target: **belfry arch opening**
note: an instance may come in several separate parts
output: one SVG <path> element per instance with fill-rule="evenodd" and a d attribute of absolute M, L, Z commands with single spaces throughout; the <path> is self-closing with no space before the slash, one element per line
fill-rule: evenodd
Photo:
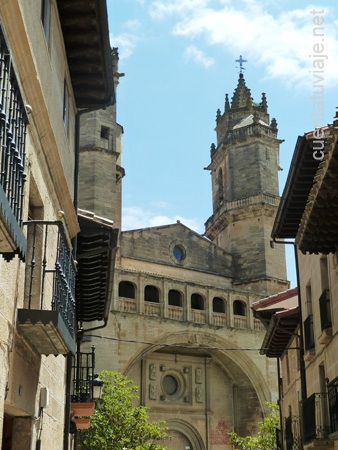
<path fill-rule="evenodd" d="M 218 297 L 214 297 L 213 300 L 213 312 L 216 313 L 225 313 L 226 311 L 225 304 L 225 300 L 222 298 Z"/>
<path fill-rule="evenodd" d="M 240 300 L 235 300 L 233 304 L 233 314 L 235 315 L 242 316 L 246 316 L 246 303 Z"/>
<path fill-rule="evenodd" d="M 156 286 L 148 285 L 146 285 L 144 291 L 144 300 L 147 302 L 159 303 L 159 290 Z"/>
<path fill-rule="evenodd" d="M 126 281 L 121 281 L 119 284 L 119 297 L 134 299 L 136 298 L 136 291 L 135 286 L 132 282 Z"/>
<path fill-rule="evenodd" d="M 197 293 L 193 293 L 191 296 L 191 308 L 197 310 L 204 310 L 205 308 L 205 304 L 204 297 L 201 295 Z"/>
<path fill-rule="evenodd" d="M 182 307 L 182 303 L 183 303 L 182 299 L 182 295 L 179 291 L 174 289 L 170 289 L 168 293 L 168 305 L 173 306 Z"/>

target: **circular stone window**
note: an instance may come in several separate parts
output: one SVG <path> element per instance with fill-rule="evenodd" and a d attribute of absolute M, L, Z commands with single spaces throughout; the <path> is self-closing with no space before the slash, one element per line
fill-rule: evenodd
<path fill-rule="evenodd" d="M 173 248 L 173 255 L 177 261 L 183 261 L 186 255 L 186 252 L 183 246 L 181 245 L 175 245 Z"/>
<path fill-rule="evenodd" d="M 167 399 L 172 401 L 176 401 L 180 399 L 184 395 L 186 384 L 185 379 L 179 371 L 173 370 L 168 370 L 163 376 L 161 380 L 161 388 L 162 392 Z"/>
<path fill-rule="evenodd" d="M 166 395 L 170 396 L 174 396 L 178 392 L 179 388 L 179 382 L 176 377 L 175 377 L 172 375 L 165 375 L 163 379 L 163 390 Z"/>

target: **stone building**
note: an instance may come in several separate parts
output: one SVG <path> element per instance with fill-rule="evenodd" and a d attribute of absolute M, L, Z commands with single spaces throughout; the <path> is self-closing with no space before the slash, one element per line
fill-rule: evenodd
<path fill-rule="evenodd" d="M 281 448 L 287 450 L 301 450 L 303 447 L 303 439 L 301 433 L 301 423 L 300 416 L 299 401 L 302 397 L 301 367 L 302 357 L 301 346 L 302 348 L 302 337 L 300 331 L 300 311 L 298 299 L 298 288 L 296 287 L 261 300 L 253 304 L 254 316 L 260 319 L 266 328 L 266 333 L 259 352 L 269 358 L 276 359 L 278 365 L 279 393 L 279 400 L 281 423 L 281 427 L 280 440 L 282 445 Z"/>
<path fill-rule="evenodd" d="M 267 409 L 266 402 L 277 398 L 277 375 L 275 361 L 268 361 L 258 353 L 264 333 L 261 322 L 253 317 L 251 306 L 253 302 L 287 288 L 284 251 L 281 246 L 276 249 L 270 248 L 270 234 L 279 202 L 278 192 L 279 144 L 276 121 L 269 118 L 265 93 L 259 103 L 255 103 L 241 73 L 231 101 L 226 97 L 224 112 L 218 110 L 216 122 L 217 145 L 211 145 L 211 160 L 207 169 L 211 172 L 213 215 L 207 220 L 205 234 L 201 236 L 180 222 L 163 226 L 121 232 L 118 241 L 111 306 L 108 324 L 104 329 L 87 333 L 100 355 L 97 368 L 122 371 L 140 387 L 140 402 L 150 407 L 151 417 L 166 421 L 173 439 L 168 445 L 173 449 L 232 449 L 227 432 L 234 429 L 241 435 L 252 433 Z M 121 166 L 121 127 L 116 123 L 115 108 L 83 117 L 87 125 L 81 141 L 80 207 L 120 223 L 121 180 L 123 173 Z M 98 137 L 105 134 L 108 148 L 98 144 Z M 109 180 L 99 167 L 110 167 Z M 86 182 L 86 172 L 91 183 Z"/>
<path fill-rule="evenodd" d="M 278 243 L 283 239 L 295 245 L 298 272 L 297 276 L 299 285 L 297 314 L 292 317 L 288 311 L 284 319 L 277 328 L 272 320 L 266 335 L 271 337 L 267 355 L 280 358 L 283 387 L 281 394 L 281 405 L 285 446 L 286 450 L 294 450 L 314 448 L 331 449 L 338 449 L 338 372 L 337 355 L 338 343 L 337 336 L 338 318 L 337 297 L 338 293 L 337 260 L 338 237 L 337 232 L 337 197 L 338 123 L 337 116 L 332 124 L 315 130 L 298 138 L 283 195 L 272 233 L 273 239 Z M 284 329 L 289 332 L 287 340 L 273 339 L 273 336 L 280 336 Z"/>
<path fill-rule="evenodd" d="M 75 289 L 74 239 L 80 230 L 76 207 L 78 162 L 79 114 L 85 109 L 101 109 L 114 101 L 114 97 L 107 15 L 105 2 L 96 0 L 11 0 L 0 2 L 0 116 L 0 300 L 0 441 L 2 450 L 67 449 L 72 445 L 71 422 L 72 355 L 76 354 L 76 315 L 82 319 L 90 318 L 80 282 Z M 86 256 L 80 255 L 78 274 L 80 281 Z M 79 235 L 79 249 L 85 240 L 82 228 Z M 96 317 L 103 320 L 103 313 L 97 311 Z M 92 228 L 97 230 L 100 226 L 95 221 Z"/>

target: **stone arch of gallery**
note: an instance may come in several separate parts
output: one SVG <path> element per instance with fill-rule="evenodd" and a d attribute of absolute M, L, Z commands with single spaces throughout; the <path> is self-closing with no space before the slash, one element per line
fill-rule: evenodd
<path fill-rule="evenodd" d="M 134 354 L 128 367 L 124 371 L 126 376 L 132 379 L 137 383 L 135 376 L 143 362 L 154 357 L 158 359 L 164 354 L 166 359 L 170 354 L 173 355 L 177 354 L 192 357 L 200 356 L 202 358 L 207 359 L 220 368 L 231 385 L 232 389 L 236 391 L 236 403 L 246 405 L 248 396 L 250 396 L 252 404 L 265 415 L 268 411 L 267 402 L 271 402 L 271 395 L 267 383 L 259 369 L 247 353 L 225 339 L 206 332 L 199 332 L 183 331 L 183 332 L 167 335 L 155 344 L 149 346 L 142 351 Z M 190 344 L 195 348 L 190 349 L 186 347 Z M 196 347 L 203 347 L 203 349 L 196 349 Z"/>

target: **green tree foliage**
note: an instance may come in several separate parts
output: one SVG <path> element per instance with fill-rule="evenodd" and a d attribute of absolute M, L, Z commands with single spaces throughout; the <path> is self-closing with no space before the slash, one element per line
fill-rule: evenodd
<path fill-rule="evenodd" d="M 102 393 L 101 399 L 97 400 L 95 411 L 91 419 L 91 424 L 89 430 L 80 430 L 78 440 L 79 447 L 83 450 L 120 450 L 124 449 L 143 450 L 163 450 L 163 445 L 157 445 L 155 441 L 162 440 L 169 438 L 166 431 L 165 423 L 161 421 L 155 422 L 150 422 L 148 416 L 148 408 L 143 406 L 134 406 L 134 401 L 139 398 L 137 394 L 138 388 L 129 380 L 124 377 L 121 373 L 108 371 L 103 371 L 99 375 L 104 383 Z"/>
<path fill-rule="evenodd" d="M 252 436 L 240 437 L 234 432 L 229 433 L 232 444 L 234 444 L 236 450 L 270 450 L 277 449 L 276 438 L 276 429 L 279 428 L 280 423 L 279 420 L 279 408 L 277 404 L 267 403 L 270 409 L 270 415 L 264 418 L 264 420 L 258 423 L 258 430 L 257 434 Z"/>

